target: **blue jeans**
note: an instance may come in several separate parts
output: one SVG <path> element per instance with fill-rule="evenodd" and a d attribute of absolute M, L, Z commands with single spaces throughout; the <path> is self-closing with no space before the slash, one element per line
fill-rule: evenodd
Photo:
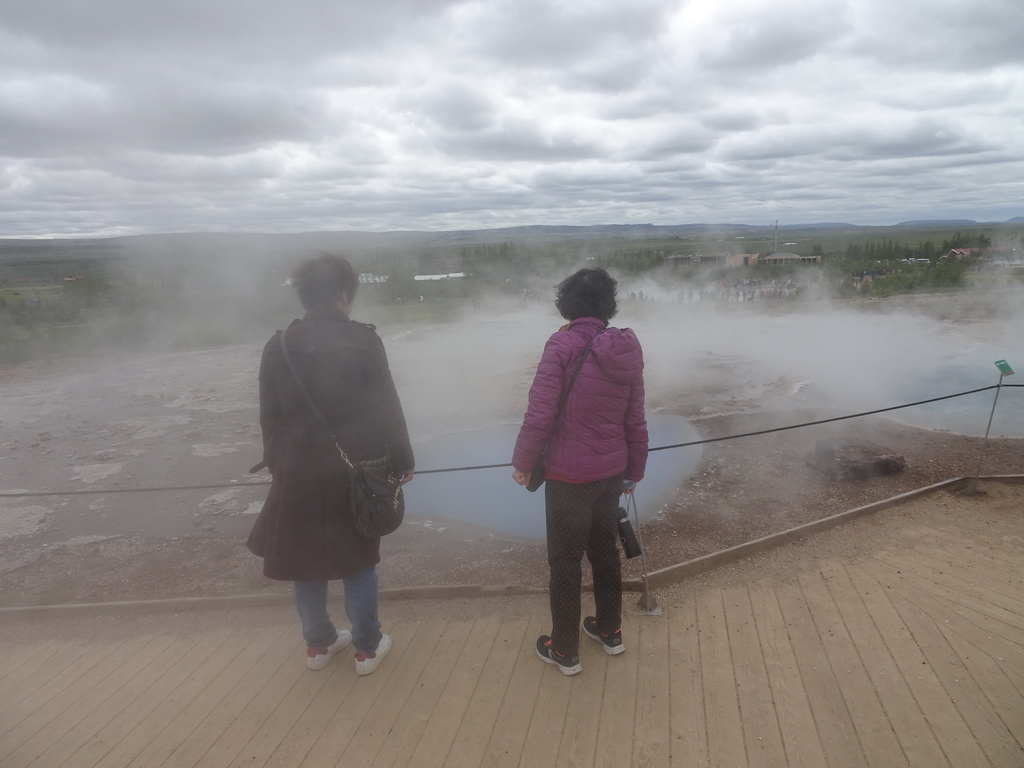
<path fill-rule="evenodd" d="M 372 653 L 376 650 L 382 636 L 378 619 L 378 582 L 375 566 L 343 579 L 345 596 L 345 610 L 352 627 L 353 644 L 357 652 Z M 328 614 L 327 607 L 328 582 L 305 582 L 295 581 L 294 585 L 296 606 L 301 620 L 303 637 L 309 647 L 326 648 L 337 639 L 338 633 Z"/>

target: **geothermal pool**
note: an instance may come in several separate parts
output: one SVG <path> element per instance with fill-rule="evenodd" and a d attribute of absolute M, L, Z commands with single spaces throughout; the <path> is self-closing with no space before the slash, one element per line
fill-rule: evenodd
<path fill-rule="evenodd" d="M 545 535 L 543 488 L 533 494 L 515 484 L 511 477 L 511 467 L 494 469 L 418 475 L 406 492 L 407 514 L 415 521 L 436 528 L 445 528 L 445 520 L 456 520 L 474 524 L 505 535 L 542 539 Z M 471 431 L 454 432 L 425 439 L 414 444 L 418 468 L 425 470 L 453 467 L 508 463 L 520 427 L 517 423 L 491 426 Z M 654 515 L 694 470 L 701 456 L 700 446 L 651 452 L 644 481 L 638 487 L 636 498 L 638 510 L 642 518 Z M 687 442 L 700 439 L 696 431 L 685 419 L 649 412 L 648 421 L 651 447 Z"/>
<path fill-rule="evenodd" d="M 1003 377 L 1003 386 L 996 401 L 990 434 L 994 437 L 1024 437 L 1024 389 L 1007 385 L 1024 384 L 1024 349 L 1011 351 L 1015 353 L 1007 356 L 1007 348 L 980 343 L 966 346 L 933 363 L 923 370 L 914 370 L 911 364 L 902 391 L 903 402 L 912 402 L 997 385 L 1000 374 L 993 362 L 1006 356 L 1016 374 Z M 909 424 L 968 435 L 984 435 L 997 391 L 990 390 L 893 412 L 894 418 Z"/>

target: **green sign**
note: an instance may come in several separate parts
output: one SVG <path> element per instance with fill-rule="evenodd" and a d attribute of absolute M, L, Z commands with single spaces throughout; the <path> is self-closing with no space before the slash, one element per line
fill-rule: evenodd
<path fill-rule="evenodd" d="M 1003 376 L 1007 376 L 1015 374 L 1013 370 L 1006 360 L 997 360 L 995 364 Z"/>

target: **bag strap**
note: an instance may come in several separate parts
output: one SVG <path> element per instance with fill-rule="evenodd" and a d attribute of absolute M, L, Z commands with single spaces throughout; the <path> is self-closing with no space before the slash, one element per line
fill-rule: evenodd
<path fill-rule="evenodd" d="M 547 452 L 556 430 L 562 413 L 567 402 L 570 393 L 574 384 L 591 349 L 594 339 L 604 331 L 602 330 L 591 339 L 586 346 L 579 362 L 576 367 L 568 385 L 560 400 L 558 408 L 555 415 L 551 430 L 546 440 L 542 454 Z"/>
<path fill-rule="evenodd" d="M 571 378 L 568 386 L 560 401 L 558 409 L 555 418 L 556 424 L 567 402 L 571 390 L 591 349 L 594 339 L 592 338 L 587 344 Z"/>
<path fill-rule="evenodd" d="M 292 360 L 285 341 L 286 329 L 279 337 L 281 349 L 286 363 L 299 390 L 314 413 L 323 424 L 342 459 L 353 472 L 355 467 L 345 452 L 340 446 L 333 430 L 328 422 L 309 394 L 302 382 Z"/>

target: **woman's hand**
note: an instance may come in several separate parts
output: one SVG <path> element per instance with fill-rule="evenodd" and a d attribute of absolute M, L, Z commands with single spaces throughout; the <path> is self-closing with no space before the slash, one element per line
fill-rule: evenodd
<path fill-rule="evenodd" d="M 632 495 L 634 491 L 636 486 L 636 482 L 628 479 L 624 481 L 623 494 L 628 495 Z"/>
<path fill-rule="evenodd" d="M 403 472 L 399 479 L 399 484 L 404 485 L 410 482 L 414 477 L 414 470 L 409 470 L 404 472 Z"/>
<path fill-rule="evenodd" d="M 516 470 L 512 473 L 512 477 L 515 482 L 521 486 L 525 486 L 529 484 L 532 473 Z"/>

